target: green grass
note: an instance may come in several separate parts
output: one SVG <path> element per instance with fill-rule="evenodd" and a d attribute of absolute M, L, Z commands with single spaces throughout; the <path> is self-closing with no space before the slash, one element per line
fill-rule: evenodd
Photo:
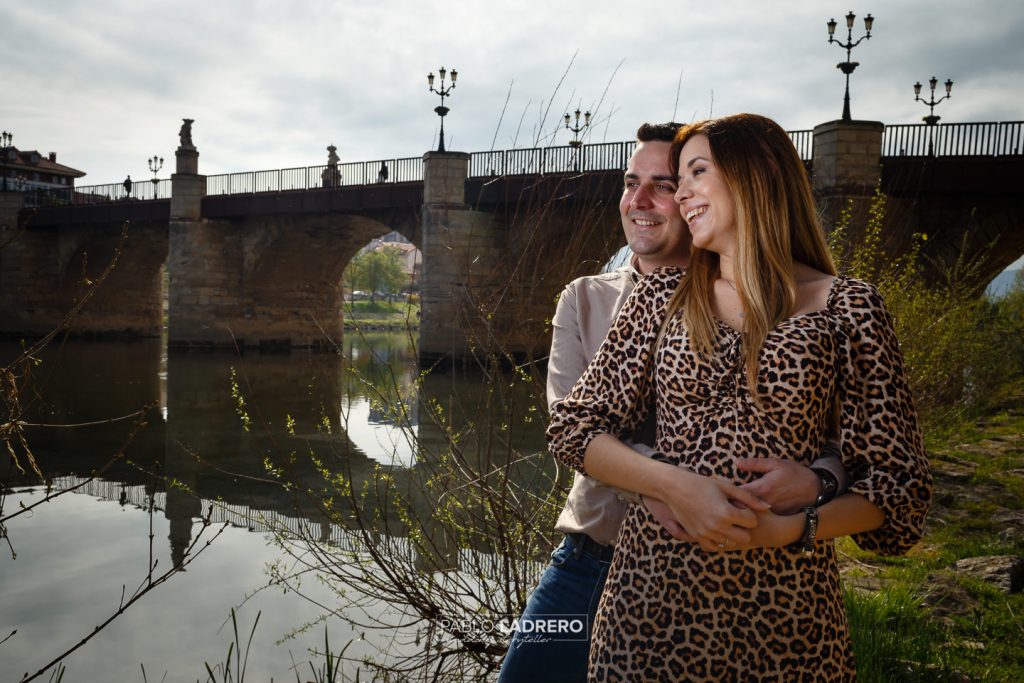
<path fill-rule="evenodd" d="M 344 324 L 347 329 L 359 327 L 370 329 L 405 329 L 409 327 L 419 327 L 420 307 L 418 303 L 413 303 L 401 298 L 390 304 L 386 299 L 376 301 L 363 300 L 352 302 L 346 301 L 344 308 Z"/>
<path fill-rule="evenodd" d="M 843 592 L 857 662 L 858 680 L 862 683 L 876 683 L 903 681 L 935 682 L 953 680 L 951 673 L 942 661 L 943 649 L 934 646 L 943 640 L 940 629 L 928 619 L 922 607 L 922 598 L 914 591 L 902 586 L 871 593 L 848 589 Z"/>
<path fill-rule="evenodd" d="M 929 448 L 935 475 L 935 498 L 923 542 L 904 558 L 881 558 L 858 550 L 848 538 L 836 544 L 844 558 L 845 595 L 860 681 L 930 681 L 963 680 L 1007 683 L 1024 681 L 1024 593 L 1008 595 L 990 584 L 954 571 L 953 564 L 963 558 L 996 555 L 1024 555 L 1024 531 L 1012 515 L 1024 509 L 1024 378 L 1016 379 L 988 413 L 975 420 L 959 424 L 940 435 L 930 433 Z M 854 586 L 869 586 L 868 592 Z"/>

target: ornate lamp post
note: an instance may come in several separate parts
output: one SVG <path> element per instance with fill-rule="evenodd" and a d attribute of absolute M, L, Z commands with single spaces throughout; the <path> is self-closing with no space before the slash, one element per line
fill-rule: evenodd
<path fill-rule="evenodd" d="M 157 192 L 159 180 L 156 175 L 162 167 L 165 159 L 155 156 L 147 160 L 149 169 L 154 175 L 151 182 L 153 183 L 154 193 L 154 200 L 157 199 Z"/>
<path fill-rule="evenodd" d="M 442 104 L 433 110 L 441 117 L 441 122 L 438 152 L 445 152 L 444 133 L 443 122 L 444 124 L 444 118 L 449 111 L 448 107 L 444 106 L 444 100 L 455 87 L 457 78 L 457 70 L 451 69 L 451 84 L 446 89 L 445 85 L 446 69 L 442 66 L 438 71 L 440 78 L 439 90 L 434 88 L 434 83 L 435 77 L 432 72 L 428 74 L 428 83 L 430 91 L 440 95 Z"/>
<path fill-rule="evenodd" d="M 13 138 L 13 134 L 5 130 L 0 133 L 0 149 L 6 149 L 12 145 Z M 0 187 L 3 191 L 7 191 L 8 187 L 8 182 L 7 178 L 8 174 L 5 168 L 0 174 L 2 177 L 2 187 Z"/>
<path fill-rule="evenodd" d="M 929 80 L 930 88 L 930 99 L 926 101 L 920 97 L 922 86 L 920 82 L 914 83 L 915 101 L 920 101 L 929 107 L 930 112 L 928 116 L 922 117 L 922 119 L 929 128 L 929 156 L 934 156 L 934 150 L 933 139 L 934 129 L 941 117 L 934 115 L 934 107 L 942 101 L 951 97 L 951 91 L 953 84 L 952 80 L 948 78 L 945 84 L 946 94 L 937 100 L 935 98 L 935 91 L 939 80 L 934 76 Z"/>
<path fill-rule="evenodd" d="M 845 16 L 848 29 L 848 37 L 845 44 L 834 38 L 834 34 L 837 24 L 833 17 L 827 23 L 829 38 L 829 43 L 836 43 L 842 49 L 847 49 L 847 60 L 837 64 L 837 68 L 844 73 L 846 81 L 842 121 L 851 121 L 850 109 L 849 78 L 860 62 L 850 61 L 851 50 L 865 39 L 869 39 L 874 19 L 869 13 L 864 19 L 866 34 L 855 42 L 852 41 L 852 31 L 856 15 L 852 11 Z"/>
<path fill-rule="evenodd" d="M 570 147 L 577 148 L 581 147 L 582 143 L 578 136 L 583 131 L 589 127 L 592 114 L 588 111 L 584 113 L 584 122 L 582 126 L 580 124 L 580 118 L 581 112 L 577 108 L 574 113 L 575 117 L 575 125 L 570 125 L 571 120 L 569 112 L 564 115 L 565 127 L 573 133 L 573 138 L 568 144 Z"/>
<path fill-rule="evenodd" d="M 580 110 L 577 108 L 574 113 L 575 115 L 575 125 L 570 125 L 572 120 L 569 113 L 564 114 L 565 128 L 573 132 L 573 139 L 567 144 L 575 150 L 574 155 L 574 160 L 576 171 L 580 171 L 580 149 L 583 143 L 579 138 L 579 134 L 589 128 L 591 118 L 591 114 L 588 110 L 584 115 L 584 123 L 580 126 Z"/>

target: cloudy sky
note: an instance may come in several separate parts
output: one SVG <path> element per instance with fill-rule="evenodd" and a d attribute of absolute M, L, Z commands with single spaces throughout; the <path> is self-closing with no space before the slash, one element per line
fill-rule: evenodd
<path fill-rule="evenodd" d="M 0 0 L 1 129 L 12 132 L 18 148 L 58 152 L 58 160 L 88 173 L 80 185 L 149 177 L 145 160 L 155 154 L 169 160 L 160 177 L 169 177 L 181 117 L 194 118 L 193 138 L 200 152 L 200 172 L 208 174 L 323 164 L 328 143 L 337 145 L 343 162 L 417 156 L 436 145 L 439 99 L 428 92 L 426 74 L 443 65 L 460 73 L 446 122 L 447 148 L 466 152 L 566 142 L 571 134 L 560 126 L 562 114 L 578 106 L 596 113 L 590 141 L 630 140 L 639 122 L 750 111 L 771 115 L 788 129 L 804 129 L 841 116 L 843 77 L 834 64 L 845 59 L 845 51 L 827 43 L 826 20 L 835 17 L 845 40 L 845 13 L 857 12 L 855 38 L 863 33 L 863 15 L 875 15 L 873 36 L 853 51 L 861 65 L 851 79 L 853 117 L 893 123 L 918 122 L 928 109 L 913 100 L 913 82 L 934 76 L 954 79 L 953 98 L 936 109 L 946 122 L 1024 119 L 1024 40 L 1024 4 L 1019 0 L 915 0 L 860 3 L 804 0 L 631 3 L 619 1 L 500 0 L 445 2 L 434 0 L 323 1 L 147 0 Z"/>

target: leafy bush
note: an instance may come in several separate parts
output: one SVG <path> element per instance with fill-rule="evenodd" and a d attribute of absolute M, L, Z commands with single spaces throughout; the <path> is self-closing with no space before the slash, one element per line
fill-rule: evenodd
<path fill-rule="evenodd" d="M 879 289 L 893 318 L 910 379 L 911 387 L 926 430 L 942 431 L 962 418 L 974 415 L 987 406 L 1006 382 L 1024 370 L 1021 313 L 1024 306 L 1024 294 L 1008 296 L 1006 305 L 994 305 L 979 292 L 976 285 L 981 261 L 959 263 L 947 273 L 944 282 L 927 282 L 920 266 L 920 248 L 927 240 L 927 234 L 916 234 L 915 248 L 897 259 L 883 252 L 881 237 L 887 199 L 877 190 L 861 239 L 851 245 L 846 239 L 850 226 L 850 211 L 842 213 L 828 239 L 841 273 L 873 282 Z"/>

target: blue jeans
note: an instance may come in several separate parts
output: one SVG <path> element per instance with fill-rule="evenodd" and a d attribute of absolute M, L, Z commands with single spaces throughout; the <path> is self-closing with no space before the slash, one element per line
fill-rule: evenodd
<path fill-rule="evenodd" d="M 551 562 L 542 575 L 539 583 L 530 596 L 519 622 L 521 628 L 515 631 L 498 677 L 498 683 L 585 683 L 586 679 L 591 632 L 598 604 L 610 564 L 574 546 L 572 539 L 567 537 L 551 556 Z M 556 626 L 553 632 L 549 627 L 545 636 L 540 633 L 539 621 Z M 557 628 L 559 617 L 563 628 Z"/>

